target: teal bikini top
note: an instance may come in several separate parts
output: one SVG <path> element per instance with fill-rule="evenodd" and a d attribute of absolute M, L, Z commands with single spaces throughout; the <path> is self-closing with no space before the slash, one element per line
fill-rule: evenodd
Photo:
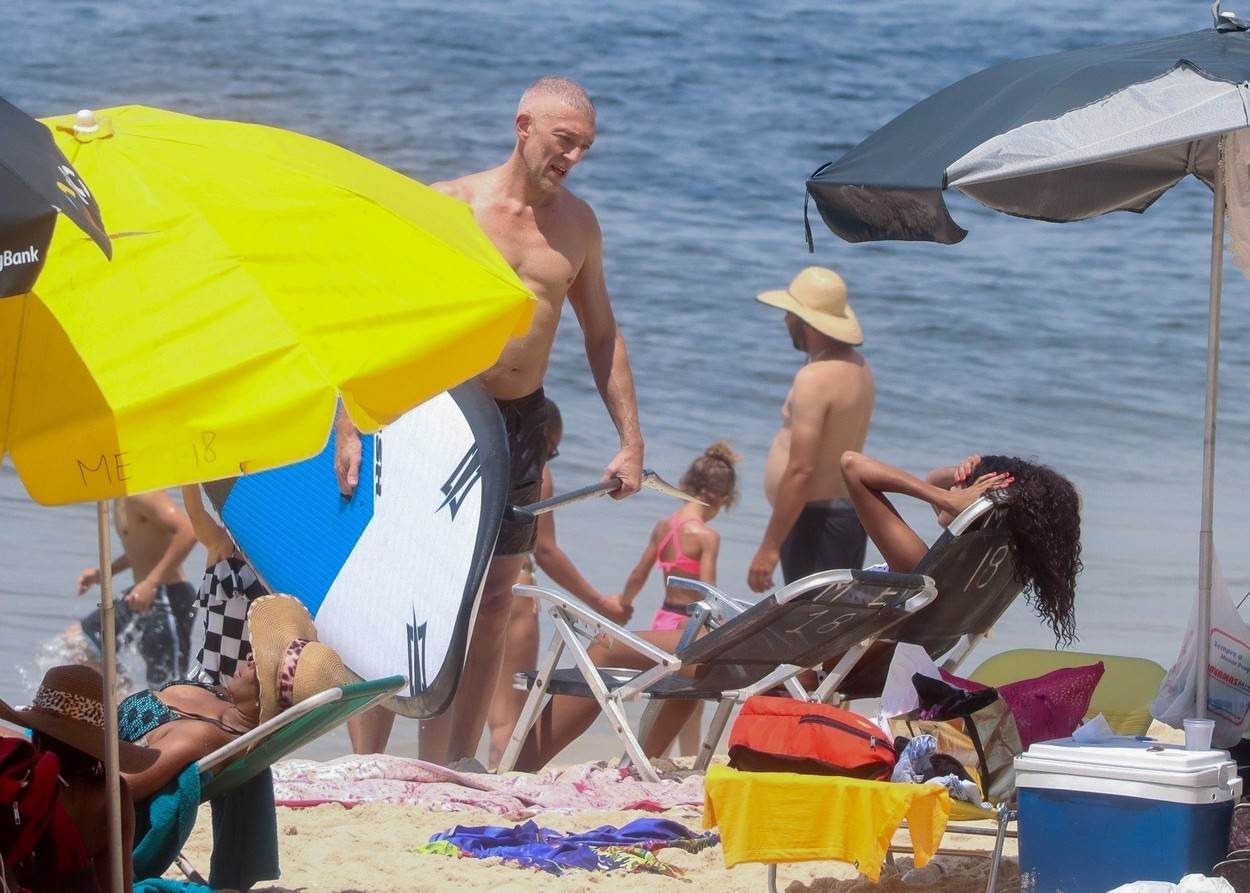
<path fill-rule="evenodd" d="M 198 714 L 182 712 L 166 704 L 157 697 L 155 691 L 148 689 L 130 694 L 118 706 L 119 736 L 122 741 L 133 743 L 139 741 L 164 724 L 175 721 L 189 719 L 207 722 L 233 735 L 241 734 L 242 730 L 233 728 L 216 719 Z M 211 692 L 220 700 L 229 701 L 228 697 L 215 687 L 201 682 L 179 680 L 162 685 L 158 692 L 174 685 L 193 685 Z"/>

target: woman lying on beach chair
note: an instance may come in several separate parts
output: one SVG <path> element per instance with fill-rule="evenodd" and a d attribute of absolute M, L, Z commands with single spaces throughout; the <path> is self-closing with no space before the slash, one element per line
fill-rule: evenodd
<path fill-rule="evenodd" d="M 1075 577 L 1081 571 L 1079 497 L 1070 481 L 1049 467 L 1012 457 L 972 455 L 958 465 L 932 470 L 923 481 L 895 467 L 862 454 L 848 451 L 842 458 L 843 477 L 861 523 L 891 572 L 910 573 L 930 549 L 885 497 L 891 493 L 912 496 L 931 505 L 943 529 L 968 505 L 984 494 L 1007 508 L 1005 519 L 1013 562 L 1029 603 L 1052 630 L 1058 643 L 1070 644 L 1075 637 Z"/>
<path fill-rule="evenodd" d="M 156 690 L 144 690 L 128 696 L 118 707 L 121 740 L 157 748 L 161 752 L 155 763 L 140 773 L 124 774 L 136 801 L 142 801 L 161 790 L 187 767 L 291 706 L 326 689 L 350 683 L 354 679 L 334 650 L 316 640 L 316 630 L 306 608 L 297 599 L 283 595 L 264 596 L 252 603 L 248 614 L 253 650 L 246 663 L 223 686 L 191 681 L 172 682 Z"/>
<path fill-rule="evenodd" d="M 1074 634 L 1074 579 L 1080 569 L 1079 500 L 1072 483 L 1048 467 L 1002 456 L 970 457 L 959 465 L 933 470 L 924 482 L 900 470 L 859 453 L 847 452 L 842 461 L 850 497 L 865 528 L 893 573 L 912 573 L 929 548 L 896 511 L 884 494 L 900 493 L 924 500 L 934 509 L 943 527 L 985 494 L 1005 505 L 1012 555 L 1031 603 L 1061 641 L 1071 641 Z M 553 695 L 526 741 L 517 762 L 517 769 L 532 771 L 545 765 L 592 724 L 601 709 L 593 699 Z M 648 757 L 664 753 L 691 713 L 693 701 L 666 700 L 642 745 Z M 588 651 L 597 667 L 645 668 L 648 664 L 637 652 L 617 642 L 607 645 L 597 642 Z M 668 651 L 675 650 L 681 631 L 651 631 L 637 633 L 640 637 Z"/>

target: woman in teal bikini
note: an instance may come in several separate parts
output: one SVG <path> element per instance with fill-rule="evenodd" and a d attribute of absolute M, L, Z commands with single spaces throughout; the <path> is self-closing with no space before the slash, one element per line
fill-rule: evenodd
<path fill-rule="evenodd" d="M 178 776 L 183 769 L 302 700 L 327 689 L 349 683 L 354 679 L 335 651 L 319 641 L 310 614 L 298 600 L 286 595 L 269 595 L 252 602 L 248 615 L 254 651 L 223 685 L 187 681 L 173 682 L 155 690 L 141 690 L 124 699 L 118 707 L 119 733 L 122 740 L 159 749 L 159 758 L 148 768 L 136 773 L 123 773 L 136 802 L 146 800 Z"/>

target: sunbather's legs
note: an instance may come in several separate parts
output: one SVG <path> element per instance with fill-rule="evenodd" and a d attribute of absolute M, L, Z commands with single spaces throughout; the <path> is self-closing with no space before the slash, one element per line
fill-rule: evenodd
<path fill-rule="evenodd" d="M 910 527 L 884 495 L 885 482 L 880 479 L 888 472 L 896 472 L 900 479 L 912 477 L 900 471 L 856 452 L 845 452 L 842 458 L 843 475 L 852 504 L 869 537 L 877 547 L 892 572 L 910 573 L 927 551 L 927 545 Z M 930 486 L 913 478 L 918 490 Z M 910 495 L 924 498 L 919 491 Z"/>
<path fill-rule="evenodd" d="M 553 696 L 547 704 L 523 746 L 516 768 L 522 771 L 536 771 L 548 763 L 589 728 L 600 713 L 599 703 L 593 699 L 568 696 Z M 649 754 L 660 754 L 668 747 L 690 715 L 694 701 L 671 701 L 664 705 L 643 748 Z M 596 666 L 646 669 L 654 665 L 650 660 L 625 645 L 615 642 L 606 645 L 596 641 L 587 651 Z M 681 636 L 681 630 L 657 630 L 637 633 L 640 637 L 668 651 L 675 648 Z"/>
<path fill-rule="evenodd" d="M 675 755 L 688 756 L 697 754 L 702 738 L 702 729 L 703 705 L 701 701 L 692 702 L 693 709 L 688 718 L 681 727 L 678 736 L 678 744 Z"/>
<path fill-rule="evenodd" d="M 489 766 L 493 769 L 502 757 L 526 699 L 526 692 L 513 688 L 513 678 L 516 673 L 531 670 L 538 666 L 539 635 L 538 616 L 535 609 L 535 599 L 514 597 L 506 635 L 504 660 L 488 716 L 490 747 Z M 533 583 L 533 575 L 524 576 L 519 582 Z"/>
<path fill-rule="evenodd" d="M 422 759 L 445 765 L 460 759 L 474 756 L 485 725 L 491 698 L 494 694 L 503 658 L 504 636 L 512 604 L 512 588 L 523 565 L 525 555 L 495 556 L 491 562 L 478 606 L 459 686 L 450 706 L 443 714 L 421 724 L 419 752 Z"/>
<path fill-rule="evenodd" d="M 384 753 L 392 730 L 396 714 L 385 707 L 377 706 L 350 718 L 347 723 L 350 740 L 354 754 L 367 754 Z"/>

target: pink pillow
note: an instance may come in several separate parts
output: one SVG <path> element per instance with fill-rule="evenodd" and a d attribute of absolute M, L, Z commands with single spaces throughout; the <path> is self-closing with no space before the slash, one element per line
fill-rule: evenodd
<path fill-rule="evenodd" d="M 1104 671 L 1103 663 L 1099 662 L 1088 666 L 1058 669 L 1038 677 L 1005 684 L 997 688 L 1000 696 L 1010 709 L 1017 726 L 1023 746 L 1027 749 L 1032 742 L 1068 737 L 1079 726 Z M 976 691 L 988 687 L 970 680 L 940 671 L 945 682 L 968 691 Z"/>

